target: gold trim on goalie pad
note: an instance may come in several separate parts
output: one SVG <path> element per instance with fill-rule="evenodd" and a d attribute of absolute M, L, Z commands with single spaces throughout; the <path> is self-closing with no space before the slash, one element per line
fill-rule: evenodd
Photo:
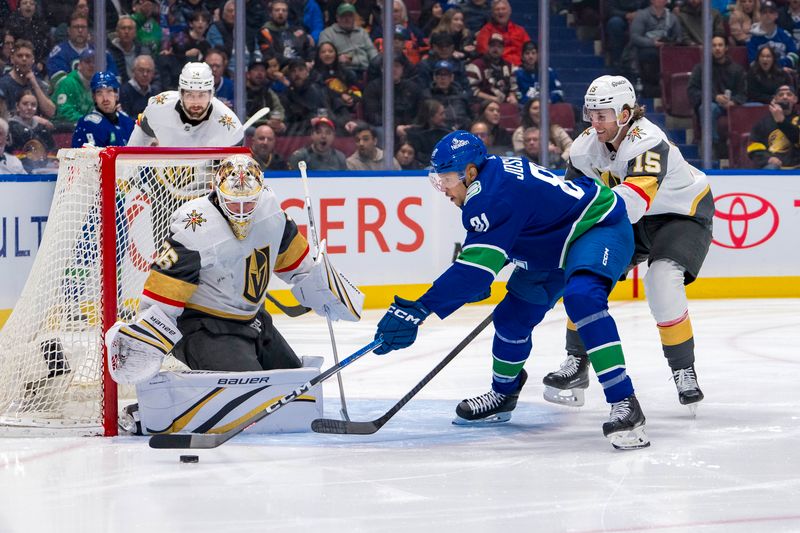
<path fill-rule="evenodd" d="M 154 339 L 149 327 L 145 328 L 143 324 L 130 324 L 119 329 L 121 332 L 130 337 L 138 340 L 144 343 L 154 347 L 164 352 L 171 350 L 173 346 L 172 343 L 166 340 L 163 342 L 159 341 L 160 335 L 156 335 Z M 146 330 L 144 331 L 139 331 L 135 328 L 141 328 Z"/>
<path fill-rule="evenodd" d="M 336 275 L 332 280 L 332 272 L 334 272 L 332 265 L 328 261 L 327 254 L 322 257 L 326 264 L 326 269 L 328 280 L 330 290 L 338 295 L 339 300 L 346 305 L 352 315 L 356 317 L 360 320 L 361 316 L 356 310 L 351 300 L 347 291 L 343 286 L 344 282 L 343 283 L 337 270 Z"/>
<path fill-rule="evenodd" d="M 217 434 L 224 433 L 236 427 L 259 412 L 264 410 L 277 402 L 285 396 L 281 395 L 282 396 L 277 396 L 263 403 L 231 422 L 223 426 L 209 430 L 207 433 L 212 434 Z M 315 396 L 300 395 L 291 403 L 301 401 L 314 403 L 317 401 Z"/>
<path fill-rule="evenodd" d="M 157 430 L 153 431 L 148 428 L 148 432 L 153 434 L 160 433 L 175 433 L 181 431 L 194 417 L 198 411 L 217 396 L 226 390 L 224 387 L 220 387 L 212 391 L 186 411 L 173 420 L 173 422 L 166 428 L 162 430 Z"/>
<path fill-rule="evenodd" d="M 186 308 L 201 312 L 216 317 L 244 321 L 252 320 L 257 315 L 257 311 L 251 314 L 241 315 L 227 312 L 191 303 L 187 303 Z"/>

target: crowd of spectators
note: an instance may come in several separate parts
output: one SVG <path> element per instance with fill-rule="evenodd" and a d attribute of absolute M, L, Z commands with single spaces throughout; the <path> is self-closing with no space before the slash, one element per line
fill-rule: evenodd
<path fill-rule="evenodd" d="M 395 167 L 406 169 L 426 166 L 434 141 L 453 129 L 467 129 L 484 138 L 493 154 L 530 153 L 531 146 L 538 146 L 540 97 L 537 41 L 515 19 L 509 0 L 422 0 L 411 13 L 403 0 L 392 0 L 393 34 L 383 36 L 381 0 L 246 0 L 246 48 L 238 54 L 233 46 L 235 3 L 231 0 L 115 0 L 107 9 L 106 69 L 118 78 L 119 111 L 135 119 L 153 95 L 177 88 L 178 75 L 187 61 L 205 61 L 213 71 L 216 97 L 234 107 L 232 72 L 236 61 L 246 62 L 246 118 L 266 106 L 272 110 L 249 133 L 264 168 L 292 168 L 299 156 L 308 157 L 310 168 L 374 168 L 383 162 L 383 42 L 393 38 L 392 77 L 394 83 Z M 5 149 L 17 155 L 29 171 L 52 161 L 59 134 L 73 131 L 77 122 L 94 111 L 98 105 L 88 85 L 96 70 L 92 28 L 92 4 L 87 0 L 0 0 L 0 38 L 0 115 L 11 125 Z M 732 104 L 772 103 L 780 86 L 795 88 L 800 37 L 800 0 L 713 0 L 714 118 L 724 116 Z M 702 0 L 602 0 L 604 8 L 604 46 L 612 70 L 640 83 L 641 96 L 659 96 L 659 49 L 666 45 L 697 45 L 702 39 Z M 554 167 L 567 161 L 571 138 L 555 124 L 548 135 Z M 550 103 L 565 101 L 556 66 L 549 72 Z M 698 64 L 690 79 L 689 96 L 699 115 L 701 72 Z M 283 137 L 305 139 L 301 154 L 275 152 Z M 730 46 L 746 48 L 749 66 L 744 68 L 730 60 Z M 510 109 L 519 114 L 518 128 L 509 128 L 500 117 Z M 349 137 L 349 153 L 340 153 L 332 141 Z M 554 0 L 553 7 L 579 5 L 598 1 L 563 2 Z"/>
<path fill-rule="evenodd" d="M 235 107 L 232 74 L 236 60 L 246 62 L 246 118 L 266 106 L 272 110 L 249 133 L 264 168 L 292 167 L 299 156 L 308 157 L 311 169 L 318 164 L 326 168 L 375 168 L 382 163 L 383 39 L 393 38 L 392 76 L 394 81 L 395 168 L 415 168 L 427 165 L 430 150 L 440 136 L 455 129 L 470 129 L 476 121 L 486 124 L 496 153 L 512 153 L 511 133 L 499 125 L 499 104 L 523 105 L 539 95 L 537 47 L 514 16 L 508 0 L 422 1 L 411 14 L 404 0 L 392 0 L 393 33 L 383 36 L 383 3 L 378 0 L 246 0 L 246 49 L 239 53 L 233 47 L 235 3 L 231 0 L 116 0 L 107 7 L 106 71 L 117 77 L 118 111 L 136 119 L 153 95 L 176 88 L 180 71 L 188 61 L 205 61 L 210 67 L 215 81 L 215 96 L 227 105 Z M 2 49 L 0 57 L 0 114 L 11 126 L 6 150 L 12 150 L 29 169 L 44 167 L 41 161 L 51 162 L 58 143 L 100 105 L 89 86 L 96 70 L 92 5 L 89 0 L 0 0 Z M 301 154 L 276 154 L 282 136 L 309 138 Z M 556 73 L 551 68 L 550 91 L 553 103 L 564 99 Z M 332 140 L 350 136 L 352 153 L 338 154 Z M 36 166 L 25 159 L 38 157 Z"/>

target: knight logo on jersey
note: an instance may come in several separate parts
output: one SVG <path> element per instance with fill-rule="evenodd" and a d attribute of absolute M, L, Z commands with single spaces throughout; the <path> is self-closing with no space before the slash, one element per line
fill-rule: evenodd
<path fill-rule="evenodd" d="M 219 123 L 224 126 L 229 130 L 234 127 L 234 123 L 232 117 L 229 115 L 224 115 L 219 118 Z"/>
<path fill-rule="evenodd" d="M 243 297 L 250 302 L 256 304 L 261 303 L 269 281 L 270 270 L 269 250 L 269 246 L 263 248 L 254 250 L 251 254 L 245 261 L 245 283 Z"/>
<path fill-rule="evenodd" d="M 192 231 L 196 231 L 196 228 L 201 226 L 207 220 L 203 218 L 202 213 L 198 213 L 196 210 L 192 210 L 182 222 L 186 222 L 185 229 L 189 228 L 191 226 Z"/>

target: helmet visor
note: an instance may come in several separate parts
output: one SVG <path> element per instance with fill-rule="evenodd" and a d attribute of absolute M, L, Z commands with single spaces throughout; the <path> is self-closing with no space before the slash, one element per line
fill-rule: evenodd
<path fill-rule="evenodd" d="M 617 121 L 617 119 L 615 110 L 611 108 L 597 109 L 590 109 L 584 106 L 583 111 L 583 118 L 585 122 L 600 122 L 600 123 Z"/>
<path fill-rule="evenodd" d="M 453 171 L 448 172 L 438 173 L 434 170 L 430 168 L 429 173 L 429 179 L 434 187 L 441 192 L 444 192 L 448 189 L 456 185 L 460 182 L 464 182 L 466 178 L 466 174 Z"/>

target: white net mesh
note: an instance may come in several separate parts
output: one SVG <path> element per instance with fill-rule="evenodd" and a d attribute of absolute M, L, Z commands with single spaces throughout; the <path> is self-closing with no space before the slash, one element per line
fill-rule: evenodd
<path fill-rule="evenodd" d="M 139 299 L 149 267 L 168 232 L 170 214 L 183 202 L 208 192 L 219 161 L 237 149 L 205 151 L 159 149 L 137 154 L 120 150 L 106 152 L 118 155 L 110 160 L 115 172 L 107 182 L 115 187 L 114 220 L 103 220 L 101 214 L 101 149 L 81 148 L 60 151 L 58 179 L 48 220 L 37 257 L 24 289 L 12 313 L 0 333 L 0 434 L 61 432 L 69 429 L 81 434 L 103 434 L 103 426 L 114 428 L 116 421 L 103 418 L 104 391 L 116 386 L 103 378 L 102 360 L 103 354 L 102 332 L 113 324 L 102 324 L 103 305 L 116 302 L 117 319 L 131 321 L 138 310 Z M 102 286 L 101 264 L 108 258 L 116 262 L 116 285 Z M 116 242 L 116 258 L 101 245 L 101 228 L 112 229 Z M 119 390 L 120 398 L 133 397 L 133 390 Z"/>

